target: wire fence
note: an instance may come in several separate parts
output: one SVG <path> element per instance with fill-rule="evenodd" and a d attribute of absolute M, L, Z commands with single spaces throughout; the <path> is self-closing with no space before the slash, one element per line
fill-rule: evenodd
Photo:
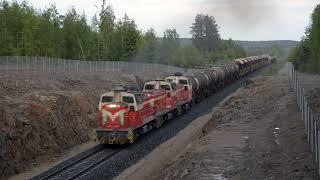
<path fill-rule="evenodd" d="M 41 57 L 17 56 L 0 56 L 0 70 L 3 71 L 21 70 L 26 71 L 43 71 L 66 72 L 84 72 L 88 73 L 93 72 L 124 72 L 137 74 L 140 73 L 144 73 L 163 72 L 167 73 L 184 72 L 194 72 L 195 70 L 160 64 L 146 63 L 136 62 L 114 61 L 89 61 L 71 60 L 55 58 Z"/>
<path fill-rule="evenodd" d="M 293 89 L 297 103 L 299 111 L 303 112 L 302 113 L 302 119 L 304 120 L 305 128 L 305 133 L 307 134 L 308 140 L 311 150 L 313 157 L 317 165 L 318 173 L 320 176 L 320 135 L 319 120 L 316 115 L 314 111 L 312 109 L 310 104 L 308 103 L 305 91 L 305 88 L 303 87 L 301 82 L 299 81 L 297 73 L 294 68 L 293 64 L 289 62 L 285 65 L 285 69 L 287 72 L 289 77 L 291 88 Z"/>

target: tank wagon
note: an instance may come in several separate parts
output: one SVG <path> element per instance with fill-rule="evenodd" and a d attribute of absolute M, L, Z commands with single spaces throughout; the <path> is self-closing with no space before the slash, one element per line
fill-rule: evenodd
<path fill-rule="evenodd" d="M 172 76 L 148 82 L 144 84 L 142 91 L 131 91 L 123 87 L 118 87 L 111 91 L 102 95 L 100 99 L 98 110 L 98 129 L 96 129 L 97 140 L 101 143 L 110 144 L 119 144 L 132 143 L 141 135 L 155 128 L 160 128 L 164 122 L 182 114 L 182 112 L 187 110 L 207 97 L 211 94 L 220 90 L 229 84 L 246 75 L 251 72 L 270 64 L 275 61 L 276 58 L 266 55 L 255 56 L 237 59 L 230 63 L 217 66 L 208 66 L 198 72 L 184 74 L 180 73 L 176 73 Z"/>

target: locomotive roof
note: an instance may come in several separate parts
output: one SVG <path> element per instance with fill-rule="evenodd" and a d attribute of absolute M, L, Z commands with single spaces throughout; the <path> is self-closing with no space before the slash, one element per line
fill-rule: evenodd
<path fill-rule="evenodd" d="M 159 82 L 170 83 L 164 80 L 166 79 L 161 79 L 157 80 L 152 80 L 145 83 L 150 83 Z M 171 77 L 170 75 L 169 77 Z"/>
<path fill-rule="evenodd" d="M 138 95 L 142 94 L 142 91 L 129 91 L 131 90 L 127 91 L 116 91 L 115 90 L 111 91 L 112 92 L 118 92 L 122 93 L 120 92 L 128 93 L 136 95 Z M 106 93 L 103 93 L 102 96 L 104 96 L 106 94 L 110 93 L 111 92 L 106 92 Z"/>
<path fill-rule="evenodd" d="M 127 93 L 132 93 L 130 94 L 138 95 L 142 94 L 142 91 L 127 91 Z"/>

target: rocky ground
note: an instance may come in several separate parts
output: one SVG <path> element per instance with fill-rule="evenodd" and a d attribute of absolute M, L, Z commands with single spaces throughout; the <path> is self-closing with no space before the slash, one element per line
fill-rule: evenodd
<path fill-rule="evenodd" d="M 286 75 L 274 75 L 272 76 L 259 76 L 255 78 L 253 83 L 237 92 L 225 102 L 215 109 L 209 116 L 204 116 L 196 121 L 199 123 L 207 122 L 198 138 L 185 141 L 189 134 L 194 134 L 194 129 L 199 127 L 195 124 L 192 124 L 176 136 L 149 154 L 146 158 L 122 173 L 117 179 L 140 179 L 144 178 L 153 179 L 214 179 L 218 180 L 235 179 L 241 179 L 245 180 L 252 179 L 281 179 L 296 180 L 305 179 L 315 180 L 318 178 L 315 163 L 314 165 L 304 132 L 304 124 L 301 118 L 301 113 L 297 112 L 297 107 L 291 91 L 288 84 L 288 79 Z M 186 142 L 185 147 L 178 143 L 182 141 Z"/>
<path fill-rule="evenodd" d="M 93 130 L 96 126 L 96 110 L 100 95 L 118 85 L 132 85 L 136 84 L 136 78 L 132 75 L 119 72 L 117 73 L 93 73 L 71 74 L 50 72 L 14 71 L 1 71 L 0 74 L 0 173 L 0 179 L 29 170 L 45 162 L 56 161 L 57 158 L 73 147 L 83 143 L 89 141 Z M 152 75 L 146 75 L 142 78 L 146 80 L 154 78 Z"/>

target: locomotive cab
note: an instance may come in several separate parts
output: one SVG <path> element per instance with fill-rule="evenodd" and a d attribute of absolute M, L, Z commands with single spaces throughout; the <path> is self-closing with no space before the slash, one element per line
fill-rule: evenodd
<path fill-rule="evenodd" d="M 190 82 L 189 78 L 185 77 L 180 74 L 177 73 L 173 76 L 172 76 L 165 78 L 165 81 L 171 83 L 175 84 L 177 87 L 177 93 L 178 101 L 182 103 L 183 104 L 192 100 L 192 95 L 193 89 L 191 81 Z"/>
<path fill-rule="evenodd" d="M 150 121 L 154 119 L 156 114 L 164 110 L 166 105 L 165 100 L 165 91 L 136 92 L 128 91 L 121 87 L 114 90 L 110 92 L 103 94 L 100 99 L 98 111 L 98 124 L 100 128 L 96 129 L 97 140 L 102 143 L 107 143 L 111 144 L 115 142 L 123 143 L 128 142 L 133 142 L 136 136 L 135 133 L 149 131 L 151 126 L 146 124 Z M 138 128 L 142 127 L 142 129 Z"/>
<path fill-rule="evenodd" d="M 177 86 L 176 84 L 167 82 L 163 80 L 154 80 L 156 81 L 152 81 L 145 83 L 143 90 L 145 92 L 157 90 L 160 90 L 166 92 L 166 108 L 170 109 L 176 107 L 177 97 L 176 98 L 177 94 L 176 88 L 177 90 Z"/>
<path fill-rule="evenodd" d="M 163 90 L 171 92 L 171 91 L 175 90 L 175 85 L 171 83 L 163 81 L 164 80 L 155 80 L 157 81 L 152 81 L 145 83 L 143 90 L 143 91 L 158 90 Z"/>
<path fill-rule="evenodd" d="M 165 78 L 165 81 L 171 83 L 177 84 L 178 85 L 182 85 L 184 88 L 184 90 L 192 89 L 192 87 L 191 83 L 187 77 L 181 76 L 172 76 Z"/>
<path fill-rule="evenodd" d="M 138 107 L 138 103 L 141 103 L 141 95 L 128 92 L 124 92 L 115 90 L 111 92 L 103 94 L 100 99 L 99 108 L 97 109 L 101 110 L 103 106 L 107 106 L 109 108 L 115 108 L 123 106 L 127 107 L 129 111 L 136 111 L 137 107 Z"/>
<path fill-rule="evenodd" d="M 100 99 L 98 111 L 99 112 L 98 119 L 98 124 L 100 128 L 105 129 L 111 129 L 118 128 L 125 129 L 130 128 L 135 125 L 129 117 L 132 117 L 132 114 L 137 114 L 138 109 L 142 109 L 143 103 L 143 94 L 136 92 L 131 92 L 121 87 L 114 90 L 110 92 L 103 94 Z"/>

